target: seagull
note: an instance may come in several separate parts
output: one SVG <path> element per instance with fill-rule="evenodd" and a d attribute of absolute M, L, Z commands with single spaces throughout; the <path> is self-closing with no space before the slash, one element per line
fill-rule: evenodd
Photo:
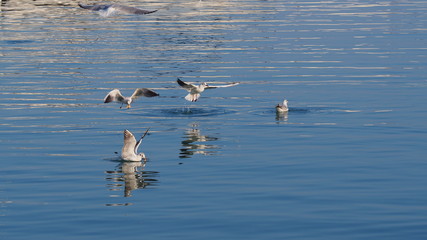
<path fill-rule="evenodd" d="M 107 17 L 108 16 L 113 15 L 119 12 L 125 13 L 128 14 L 136 14 L 140 15 L 153 13 L 157 11 L 157 10 L 150 11 L 148 10 L 144 10 L 137 8 L 118 4 L 100 5 L 85 5 L 78 3 L 78 5 L 82 8 L 94 11 L 98 11 L 99 14 Z"/>
<path fill-rule="evenodd" d="M 137 141 L 136 140 L 133 134 L 128 130 L 124 130 L 124 144 L 122 149 L 121 158 L 122 160 L 129 161 L 141 161 L 142 159 L 146 160 L 145 154 L 143 153 L 137 153 L 139 145 L 141 144 L 143 138 L 145 137 L 149 130 L 149 128 L 148 128 L 141 138 Z"/>
<path fill-rule="evenodd" d="M 288 106 L 288 100 L 284 99 L 283 103 L 282 105 L 278 104 L 277 105 L 275 108 L 276 108 L 276 113 L 285 113 L 289 111 Z"/>
<path fill-rule="evenodd" d="M 199 98 L 201 93 L 206 89 L 212 89 L 216 88 L 229 87 L 234 86 L 239 84 L 238 82 L 229 84 L 227 85 L 223 85 L 211 86 L 204 82 L 202 83 L 198 86 L 184 82 L 178 78 L 177 81 L 178 84 L 189 92 L 189 94 L 185 96 L 185 98 L 187 101 L 196 102 Z"/>
<path fill-rule="evenodd" d="M 159 94 L 153 91 L 146 88 L 137 88 L 134 92 L 131 97 L 124 97 L 118 89 L 113 89 L 115 90 L 110 91 L 104 99 L 104 103 L 108 103 L 114 101 L 122 103 L 121 107 L 119 108 L 122 108 L 123 104 L 127 104 L 126 108 L 130 108 L 131 106 L 132 101 L 136 99 L 141 96 L 150 97 L 160 96 L 159 95 Z"/>

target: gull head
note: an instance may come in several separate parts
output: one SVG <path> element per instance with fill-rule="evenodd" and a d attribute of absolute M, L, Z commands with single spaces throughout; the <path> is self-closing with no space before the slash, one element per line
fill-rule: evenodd
<path fill-rule="evenodd" d="M 124 101 L 125 104 L 127 104 L 126 108 L 128 109 L 131 108 L 132 98 L 128 97 L 130 98 L 125 98 Z"/>
<path fill-rule="evenodd" d="M 201 83 L 199 87 L 202 89 L 204 89 L 209 86 L 208 85 L 206 82 L 202 82 L 204 83 Z"/>
<path fill-rule="evenodd" d="M 284 100 L 283 105 L 283 106 L 287 108 L 288 106 L 288 100 Z"/>
<path fill-rule="evenodd" d="M 141 158 L 140 160 L 142 160 L 142 158 L 145 162 L 146 158 L 146 157 L 144 153 L 139 153 L 137 156 Z"/>

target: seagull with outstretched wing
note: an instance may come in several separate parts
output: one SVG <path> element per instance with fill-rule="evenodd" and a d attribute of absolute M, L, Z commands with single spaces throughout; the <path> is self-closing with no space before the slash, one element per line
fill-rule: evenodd
<path fill-rule="evenodd" d="M 145 88 L 137 88 L 134 92 L 130 97 L 124 97 L 118 89 L 113 89 L 115 90 L 110 91 L 104 99 L 104 103 L 109 103 L 114 101 L 117 102 L 122 103 L 122 104 L 120 108 L 122 108 L 123 104 L 127 104 L 126 108 L 130 108 L 131 106 L 130 104 L 136 99 L 141 96 L 148 97 L 152 97 L 159 96 L 159 94 L 149 89 Z"/>
<path fill-rule="evenodd" d="M 233 83 L 225 85 L 215 85 L 217 86 L 208 85 L 208 84 L 204 82 L 197 86 L 192 84 L 183 82 L 183 81 L 178 78 L 177 81 L 177 82 L 182 88 L 186 89 L 189 93 L 185 97 L 186 100 L 189 101 L 195 102 L 196 101 L 199 99 L 201 93 L 206 89 L 210 89 L 228 87 L 235 86 L 239 84 L 240 83 Z"/>
<path fill-rule="evenodd" d="M 141 15 L 153 13 L 157 11 L 158 10 L 145 10 L 133 7 L 118 4 L 98 5 L 99 4 L 93 5 L 85 5 L 78 3 L 78 5 L 82 8 L 94 11 L 96 11 L 100 14 L 104 16 L 109 16 L 113 15 L 117 13 L 134 14 Z"/>
<path fill-rule="evenodd" d="M 133 134 L 128 130 L 124 130 L 124 144 L 122 150 L 121 156 L 122 160 L 129 161 L 140 161 L 143 159 L 145 160 L 146 158 L 144 153 L 138 153 L 138 148 L 141 144 L 142 140 L 147 134 L 149 130 L 149 128 L 148 128 L 142 137 L 137 141 L 136 140 Z"/>

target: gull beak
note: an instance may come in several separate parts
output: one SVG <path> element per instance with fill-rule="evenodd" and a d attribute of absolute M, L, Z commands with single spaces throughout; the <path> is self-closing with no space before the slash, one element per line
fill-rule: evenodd
<path fill-rule="evenodd" d="M 126 107 L 127 109 L 131 108 L 131 105 L 129 103 Z"/>

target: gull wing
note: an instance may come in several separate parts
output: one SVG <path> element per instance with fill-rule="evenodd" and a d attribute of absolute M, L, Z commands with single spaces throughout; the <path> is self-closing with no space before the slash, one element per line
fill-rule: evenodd
<path fill-rule="evenodd" d="M 122 153 L 131 153 L 131 154 L 135 152 L 135 147 L 137 143 L 135 138 L 133 134 L 128 130 L 124 130 L 124 144 L 122 149 Z"/>
<path fill-rule="evenodd" d="M 138 90 L 137 88 L 133 94 L 132 94 L 131 98 L 134 99 L 135 99 L 141 96 L 148 97 L 152 97 L 159 96 L 159 94 L 149 89 L 145 88 L 138 88 Z"/>
<path fill-rule="evenodd" d="M 110 7 L 112 7 L 117 10 L 125 13 L 132 14 L 136 14 L 140 15 L 152 13 L 156 12 L 158 10 L 148 11 L 150 10 L 145 10 L 133 7 L 131 7 L 123 5 L 118 4 L 114 4 Z"/>
<path fill-rule="evenodd" d="M 136 142 L 134 149 L 135 154 L 137 154 L 138 150 L 138 148 L 142 142 L 142 140 L 147 134 L 150 128 L 148 128 L 141 138 L 137 141 L 139 142 Z"/>
<path fill-rule="evenodd" d="M 94 6 L 89 5 L 85 5 L 78 3 L 78 5 L 82 8 L 94 11 L 106 10 L 112 5 L 92 5 Z"/>
<path fill-rule="evenodd" d="M 241 83 L 238 82 L 234 82 L 236 83 L 233 83 L 225 85 L 221 85 L 213 86 L 209 85 L 206 87 L 204 88 L 207 89 L 222 88 L 226 87 L 230 87 L 235 86 Z"/>
<path fill-rule="evenodd" d="M 113 89 L 115 90 L 110 91 L 104 99 L 104 103 L 108 103 L 111 102 L 116 101 L 120 102 L 124 100 L 124 98 L 121 93 L 118 89 Z"/>
<path fill-rule="evenodd" d="M 196 86 L 192 84 L 189 84 L 184 82 L 178 78 L 177 81 L 178 84 L 182 87 L 188 91 L 190 91 L 194 88 L 196 88 Z"/>

